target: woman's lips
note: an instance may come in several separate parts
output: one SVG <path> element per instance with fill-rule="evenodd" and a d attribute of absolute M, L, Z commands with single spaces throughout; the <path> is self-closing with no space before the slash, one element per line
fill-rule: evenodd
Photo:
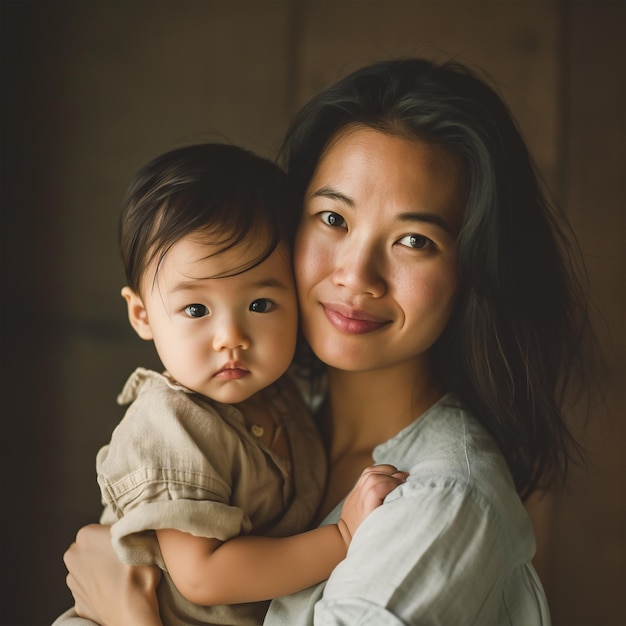
<path fill-rule="evenodd" d="M 341 332 L 348 334 L 364 334 L 376 331 L 387 325 L 389 321 L 362 311 L 352 309 L 342 304 L 330 303 L 322 303 L 322 307 L 325 314 L 330 323 L 333 327 Z"/>

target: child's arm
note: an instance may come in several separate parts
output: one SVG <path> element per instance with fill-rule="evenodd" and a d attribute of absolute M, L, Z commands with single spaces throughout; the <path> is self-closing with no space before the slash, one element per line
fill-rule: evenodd
<path fill-rule="evenodd" d="M 382 503 L 386 495 L 406 478 L 406 474 L 389 465 L 379 465 L 365 470 L 346 499 L 339 524 L 328 525 L 297 535 L 281 538 L 246 536 L 237 537 L 223 543 L 217 540 L 198 537 L 172 529 L 157 530 L 159 545 L 170 576 L 181 594 L 191 602 L 201 605 L 231 604 L 270 599 L 295 592 L 327 579 L 334 568 L 344 557 L 352 535 L 367 515 Z"/>

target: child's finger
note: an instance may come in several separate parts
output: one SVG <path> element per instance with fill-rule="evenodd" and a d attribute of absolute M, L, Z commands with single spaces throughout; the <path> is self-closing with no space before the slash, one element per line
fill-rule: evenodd
<path fill-rule="evenodd" d="M 370 466 L 364 469 L 361 475 L 374 474 L 387 474 L 392 475 L 400 470 L 391 464 L 379 464 L 377 465 Z"/>

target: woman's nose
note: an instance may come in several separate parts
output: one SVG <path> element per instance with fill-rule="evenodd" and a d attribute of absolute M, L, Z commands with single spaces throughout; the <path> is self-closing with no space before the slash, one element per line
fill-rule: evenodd
<path fill-rule="evenodd" d="M 345 287 L 356 294 L 366 294 L 377 298 L 383 296 L 386 291 L 386 282 L 383 270 L 383 254 L 373 243 L 354 241 L 345 241 L 341 246 L 336 257 L 337 267 L 334 274 L 334 280 L 336 284 Z"/>
<path fill-rule="evenodd" d="M 232 316 L 226 316 L 215 323 L 215 332 L 213 338 L 213 346 L 215 351 L 240 349 L 247 350 L 250 346 L 250 340 L 241 323 Z"/>

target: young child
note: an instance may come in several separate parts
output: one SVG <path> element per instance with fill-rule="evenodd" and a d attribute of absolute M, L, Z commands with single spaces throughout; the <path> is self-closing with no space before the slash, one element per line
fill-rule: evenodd
<path fill-rule="evenodd" d="M 154 159 L 141 170 L 127 193 L 120 224 L 120 243 L 128 285 L 122 289 L 131 325 L 142 339 L 153 341 L 165 370 L 163 374 L 139 368 L 131 375 L 118 400 L 129 405 L 127 413 L 97 457 L 97 473 L 105 509 L 101 521 L 112 525 L 112 541 L 121 560 L 133 564 L 157 564 L 163 571 L 158 593 L 163 624 L 261 624 L 269 599 L 303 589 L 324 580 L 344 556 L 352 535 L 365 516 L 406 476 L 389 465 L 366 470 L 345 503 L 340 522 L 309 531 L 325 485 L 325 459 L 319 435 L 294 384 L 285 375 L 296 348 L 298 311 L 290 255 L 298 212 L 288 207 L 285 174 L 273 164 L 233 145 L 205 144 L 179 148 Z M 60 617 L 55 624 L 84 621 L 73 610 Z"/>

